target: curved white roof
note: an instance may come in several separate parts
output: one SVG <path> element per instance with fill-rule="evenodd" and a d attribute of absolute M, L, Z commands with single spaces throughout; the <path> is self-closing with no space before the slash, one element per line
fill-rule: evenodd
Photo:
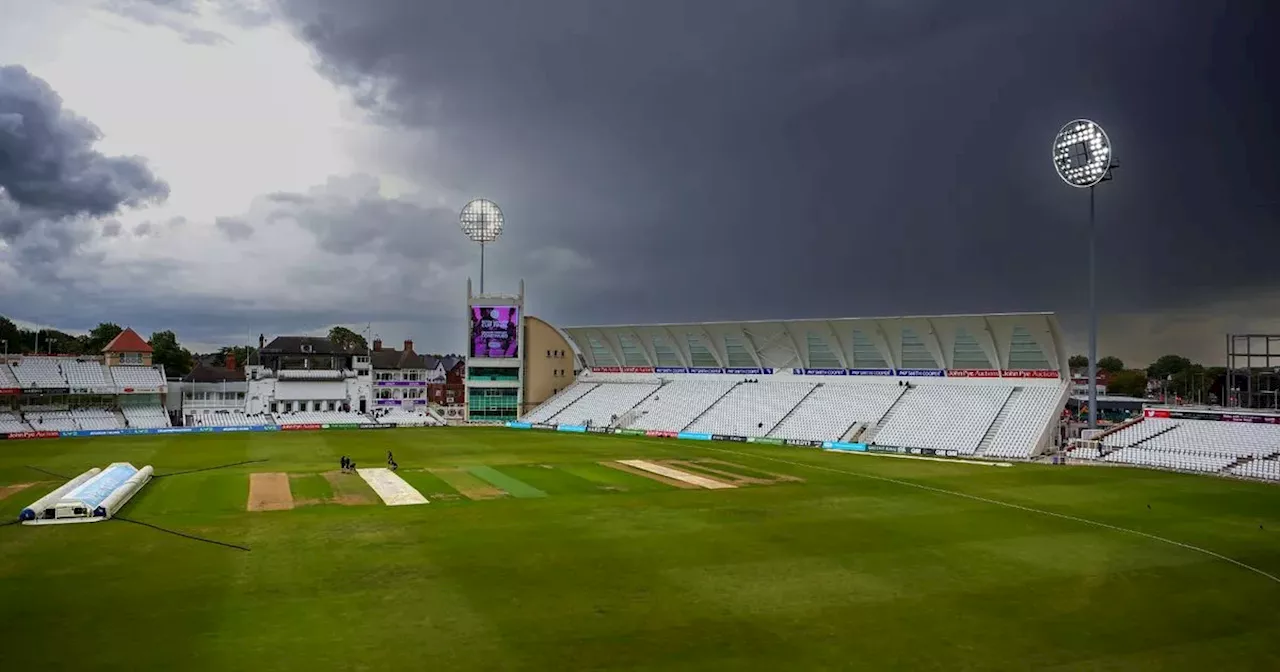
<path fill-rule="evenodd" d="M 686 367 L 802 369 L 944 369 L 1053 370 L 1068 376 L 1066 353 L 1057 317 L 1051 313 L 923 316 L 568 327 L 563 330 L 576 345 L 588 367 Z"/>

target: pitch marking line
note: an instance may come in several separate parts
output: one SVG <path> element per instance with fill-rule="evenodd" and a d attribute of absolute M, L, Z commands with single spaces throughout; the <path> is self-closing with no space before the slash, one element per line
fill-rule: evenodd
<path fill-rule="evenodd" d="M 620 464 L 663 476 L 707 489 L 731 489 L 737 486 L 706 477 L 693 474 L 666 466 L 641 460 L 619 460 Z"/>
<path fill-rule="evenodd" d="M 754 457 L 781 463 L 900 485 L 931 492 L 953 496 L 1037 514 L 1044 515 L 1138 536 L 1195 552 L 1218 559 L 1259 575 L 1275 583 L 1280 584 L 1280 578 L 1263 570 L 1210 550 L 1152 534 L 1071 515 L 1039 509 L 965 493 L 902 480 L 771 457 L 718 448 L 702 446 L 707 450 L 747 457 Z"/>
<path fill-rule="evenodd" d="M 396 474 L 386 468 L 365 468 L 356 470 L 358 474 L 388 506 L 395 506 L 427 504 L 428 500 L 407 482 Z"/>

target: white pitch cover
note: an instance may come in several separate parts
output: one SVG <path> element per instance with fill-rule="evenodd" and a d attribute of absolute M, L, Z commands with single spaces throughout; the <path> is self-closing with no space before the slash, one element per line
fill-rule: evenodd
<path fill-rule="evenodd" d="M 370 468 L 366 469 L 357 469 L 357 473 L 361 476 L 384 502 L 387 506 L 396 506 L 425 504 L 429 503 L 425 497 L 402 478 L 386 468 Z"/>

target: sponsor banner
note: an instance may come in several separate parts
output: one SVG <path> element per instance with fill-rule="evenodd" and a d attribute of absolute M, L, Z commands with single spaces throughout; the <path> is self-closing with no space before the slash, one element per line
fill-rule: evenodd
<path fill-rule="evenodd" d="M 716 440 L 724 440 L 710 434 L 685 432 L 680 432 L 676 435 L 678 439 L 693 440 L 701 440 L 706 441 L 715 439 Z"/>
<path fill-rule="evenodd" d="M 650 374 L 654 373 L 654 367 L 634 366 L 625 366 L 621 368 L 623 373 L 633 373 Z"/>
<path fill-rule="evenodd" d="M 715 441 L 743 442 L 747 442 L 747 437 L 734 435 L 727 435 L 713 434 L 709 435 L 709 439 Z"/>
<path fill-rule="evenodd" d="M 1025 378 L 1048 379 L 1057 379 L 1061 377 L 1058 371 L 1054 370 L 1006 370 L 1002 372 L 1002 377 L 1007 378 Z"/>
<path fill-rule="evenodd" d="M 530 425 L 530 428 L 540 430 L 552 430 L 556 429 L 556 425 L 552 424 L 542 423 L 534 423 Z"/>
<path fill-rule="evenodd" d="M 678 433 L 676 432 L 661 430 L 648 430 L 643 432 L 643 435 L 647 437 L 666 438 L 677 438 Z"/>
<path fill-rule="evenodd" d="M 619 429 L 617 432 L 618 434 L 626 436 L 646 436 L 646 430 L 632 429 Z"/>
<path fill-rule="evenodd" d="M 590 372 L 597 373 L 622 373 L 622 367 L 610 366 L 602 366 L 600 367 L 592 367 Z"/>
<path fill-rule="evenodd" d="M 939 453 L 944 455 L 948 457 L 956 457 L 960 454 L 957 450 L 948 450 L 944 451 L 938 451 Z"/>
<path fill-rule="evenodd" d="M 22 393 L 22 388 L 0 388 L 0 395 L 17 395 Z"/>
<path fill-rule="evenodd" d="M 1001 372 L 996 369 L 954 369 L 946 371 L 946 377 L 961 378 L 1001 378 Z"/>
<path fill-rule="evenodd" d="M 156 387 L 126 387 L 120 389 L 120 392 L 124 394 L 155 394 L 162 393 L 165 389 Z"/>
<path fill-rule="evenodd" d="M 374 381 L 374 387 L 426 387 L 428 383 L 425 381 Z"/>
<path fill-rule="evenodd" d="M 769 438 L 749 438 L 747 442 L 765 445 L 773 445 L 778 446 L 783 445 L 783 441 L 781 439 Z"/>
<path fill-rule="evenodd" d="M 917 456 L 936 456 L 937 452 L 935 449 L 927 448 L 910 448 L 905 450 L 905 454 Z"/>
<path fill-rule="evenodd" d="M 801 447 L 822 447 L 825 443 L 821 441 L 803 440 L 786 439 L 783 445 Z"/>
<path fill-rule="evenodd" d="M 837 442 L 820 442 L 821 447 L 828 450 L 833 450 L 847 452 L 866 452 L 868 449 L 866 444 L 859 443 Z"/>
<path fill-rule="evenodd" d="M 374 405 L 379 406 L 396 406 L 401 404 L 401 400 L 395 399 L 377 399 L 374 401 Z"/>
<path fill-rule="evenodd" d="M 795 375 L 832 376 L 842 376 L 847 375 L 846 369 L 822 368 L 793 368 L 791 372 Z"/>
<path fill-rule="evenodd" d="M 1280 424 L 1280 416 L 1244 414 L 1218 413 L 1199 411 L 1189 411 L 1170 409 L 1144 409 L 1144 416 L 1152 418 L 1162 418 L 1215 421 L 1264 424 Z"/>
<path fill-rule="evenodd" d="M 938 369 L 899 369 L 896 374 L 903 377 L 946 377 L 946 371 Z"/>
<path fill-rule="evenodd" d="M 59 438 L 61 433 L 57 431 L 33 431 L 27 432 L 8 433 L 7 438 L 11 440 L 40 439 L 48 439 Z"/>
<path fill-rule="evenodd" d="M 873 368 L 871 369 L 848 369 L 848 375 L 853 376 L 893 376 L 897 373 L 893 368 Z"/>
<path fill-rule="evenodd" d="M 681 374 L 688 373 L 688 369 L 683 367 L 655 367 L 653 371 L 654 373 L 663 374 Z"/>
<path fill-rule="evenodd" d="M 529 429 L 533 426 L 529 423 L 525 422 L 507 422 L 506 425 L 508 428 L 519 429 Z"/>
<path fill-rule="evenodd" d="M 333 423 L 329 424 L 325 424 L 321 427 L 324 429 L 361 429 L 364 423 Z"/>
<path fill-rule="evenodd" d="M 762 375 L 763 371 L 759 368 L 726 368 L 725 371 L 727 374 L 742 375 Z"/>
<path fill-rule="evenodd" d="M 317 430 L 322 429 L 322 424 L 284 424 L 280 425 L 281 429 L 288 431 L 311 430 Z"/>
<path fill-rule="evenodd" d="M 893 446 L 867 445 L 867 452 L 887 454 L 900 454 L 905 451 L 901 448 Z"/>
<path fill-rule="evenodd" d="M 613 433 L 613 429 L 608 427 L 599 427 L 594 426 L 586 428 L 589 433 L 594 433 L 609 434 Z"/>
<path fill-rule="evenodd" d="M 557 431 L 573 433 L 584 433 L 588 430 L 585 426 L 571 425 L 564 425 L 562 424 L 557 426 Z"/>
<path fill-rule="evenodd" d="M 397 427 L 396 423 L 388 423 L 384 424 L 380 423 L 364 423 L 354 426 L 357 428 L 363 430 L 369 430 L 388 429 Z"/>
<path fill-rule="evenodd" d="M 686 371 L 691 374 L 721 374 L 725 373 L 725 369 L 712 367 L 691 367 Z"/>

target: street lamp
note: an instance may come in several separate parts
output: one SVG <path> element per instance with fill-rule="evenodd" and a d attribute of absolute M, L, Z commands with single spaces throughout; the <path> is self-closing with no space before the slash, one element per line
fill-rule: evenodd
<path fill-rule="evenodd" d="M 460 214 L 460 226 L 465 235 L 473 242 L 479 243 L 481 252 L 480 285 L 480 293 L 484 294 L 484 251 L 486 243 L 492 243 L 502 234 L 504 226 L 504 215 L 496 203 L 487 199 L 474 199 L 466 204 Z"/>
<path fill-rule="evenodd" d="M 1111 141 L 1101 126 L 1087 119 L 1078 119 L 1065 124 L 1055 136 L 1052 151 L 1055 168 L 1059 177 L 1071 187 L 1089 189 L 1090 196 L 1088 241 L 1089 261 L 1089 350 L 1088 355 L 1089 397 L 1089 428 L 1097 430 L 1097 337 L 1098 321 L 1096 299 L 1096 217 L 1095 187 L 1102 182 L 1110 180 L 1114 165 Z"/>

